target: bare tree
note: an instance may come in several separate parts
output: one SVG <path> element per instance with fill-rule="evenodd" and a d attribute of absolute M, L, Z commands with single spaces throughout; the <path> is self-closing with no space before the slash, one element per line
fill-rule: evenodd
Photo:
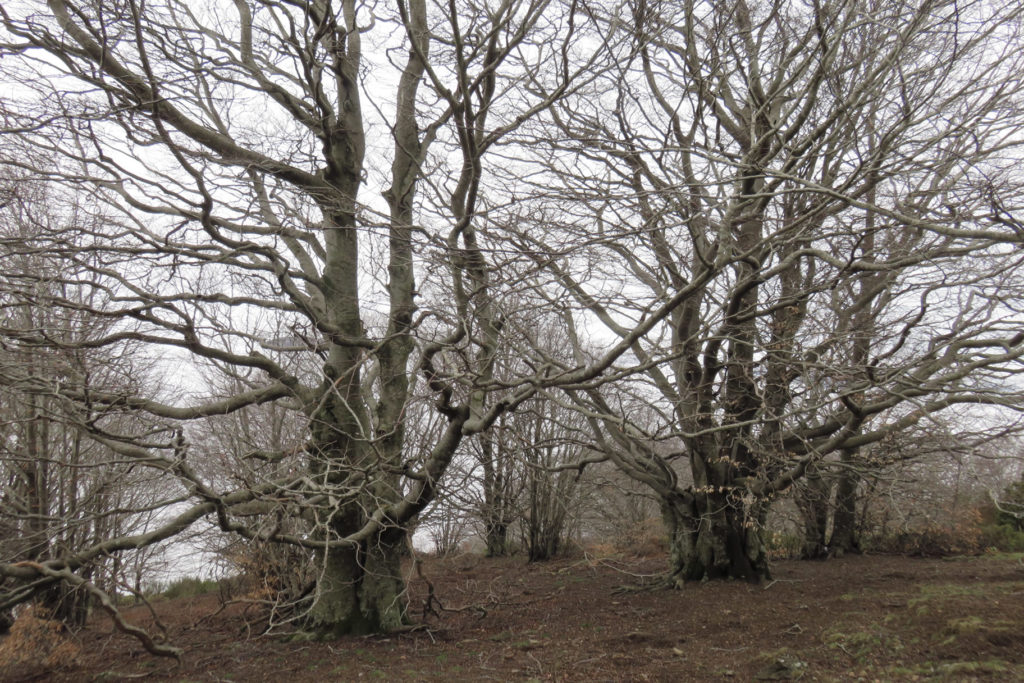
<path fill-rule="evenodd" d="M 579 486 L 583 470 L 579 463 L 591 449 L 585 423 L 580 414 L 545 396 L 537 396 L 523 403 L 516 412 L 503 415 L 486 434 L 470 446 L 470 457 L 465 459 L 471 473 L 461 484 L 464 490 L 450 494 L 462 510 L 472 512 L 479 522 L 486 555 L 494 557 L 509 555 L 517 550 L 516 533 L 522 539 L 519 545 L 531 561 L 547 560 L 558 554 L 564 547 L 567 536 L 578 520 L 584 487 Z"/>
<path fill-rule="evenodd" d="M 502 556 L 512 552 L 512 533 L 517 526 L 521 528 L 525 547 L 531 560 L 547 559 L 557 552 L 576 500 L 575 484 L 580 473 L 573 465 L 589 445 L 581 415 L 544 395 L 537 395 L 524 403 L 517 412 L 502 415 L 486 433 L 481 434 L 468 445 L 477 486 L 462 496 L 480 519 L 487 555 Z M 543 307 L 526 306 L 522 300 L 509 302 L 502 317 L 502 328 L 496 338 L 495 378 L 500 381 L 522 374 L 539 359 L 564 363 L 572 359 L 571 349 L 563 342 L 567 335 L 563 322 Z"/>
<path fill-rule="evenodd" d="M 370 7 L 349 0 L 212 3 L 199 8 L 177 0 L 112 4 L 54 0 L 45 5 L 10 3 L 1 9 L 6 83 L 17 86 L 18 98 L 4 106 L 5 131 L 58 161 L 59 174 L 11 156 L 6 162 L 91 194 L 116 220 L 51 236 L 47 249 L 94 274 L 112 296 L 100 313 L 119 322 L 95 347 L 133 340 L 205 360 L 250 384 L 234 395 L 171 403 L 119 392 L 62 392 L 63 400 L 125 406 L 166 422 L 162 435 L 92 435 L 128 460 L 152 463 L 176 474 L 190 493 L 190 505 L 169 522 L 140 536 L 111 537 L 87 550 L 32 566 L 2 565 L 0 572 L 19 581 L 73 580 L 88 559 L 158 542 L 212 515 L 222 530 L 256 541 L 287 542 L 316 552 L 315 582 L 305 624 L 320 635 L 400 629 L 404 622 L 404 584 L 399 564 L 405 525 L 426 506 L 464 436 L 484 431 L 499 415 L 531 396 L 539 386 L 594 377 L 628 346 L 620 343 L 592 366 L 554 377 L 538 363 L 519 376 L 493 381 L 493 358 L 502 290 L 512 284 L 493 277 L 477 232 L 491 221 L 481 184 L 508 135 L 566 94 L 604 46 L 596 24 L 585 37 L 578 26 L 590 20 L 573 3 L 511 2 L 492 8 L 470 2 L 435 6 L 419 0 Z M 208 480 L 189 462 L 195 451 L 174 423 L 230 413 L 276 401 L 303 415 L 307 429 L 299 470 L 233 487 Z M 321 375 L 311 384 L 269 355 L 280 324 L 320 356 Z M 426 394 L 443 427 L 430 448 L 407 449 L 405 418 L 412 399 Z M 248 523 L 276 512 L 306 524 L 300 533 Z M 384 204 L 360 191 L 364 184 L 379 192 Z M 261 453 L 269 461 L 290 453 Z"/>
<path fill-rule="evenodd" d="M 793 495 L 802 525 L 803 542 L 801 554 L 805 559 L 816 559 L 860 552 L 865 536 L 883 537 L 892 531 L 893 511 L 900 515 L 904 529 L 915 515 L 947 526 L 964 523 L 986 497 L 988 491 L 1000 487 L 992 483 L 1005 480 L 1004 469 L 1012 467 L 1015 458 L 1012 447 L 1020 430 L 1020 420 L 1005 412 L 987 411 L 979 415 L 934 415 L 928 420 L 854 451 L 843 451 L 816 462 L 794 486 Z"/>
<path fill-rule="evenodd" d="M 521 452 L 517 447 L 515 422 L 511 415 L 503 415 L 491 428 L 470 444 L 471 459 L 469 465 L 474 473 L 479 489 L 471 489 L 462 498 L 467 502 L 462 506 L 472 508 L 481 524 L 486 556 L 499 557 L 511 554 L 513 547 L 510 531 L 521 517 L 520 503 L 524 485 Z"/>
<path fill-rule="evenodd" d="M 759 531 L 771 500 L 829 453 L 849 454 L 966 402 L 1020 407 L 1019 375 L 1024 338 L 1017 300 L 1021 279 L 1020 214 L 1021 46 L 1019 3 L 887 2 L 635 2 L 600 10 L 600 20 L 630 36 L 629 46 L 615 44 L 618 67 L 551 111 L 549 134 L 561 152 L 535 156 L 534 174 L 518 183 L 524 195 L 535 182 L 532 210 L 521 217 L 520 246 L 551 279 L 538 285 L 585 330 L 598 323 L 612 339 L 632 342 L 632 361 L 615 366 L 618 375 L 642 378 L 662 420 L 651 428 L 631 415 L 635 403 L 618 401 L 616 390 L 590 383 L 575 387 L 575 399 L 606 435 L 608 457 L 657 494 L 670 538 L 672 583 L 718 577 L 762 578 L 770 571 Z M 683 446 L 666 455 L 648 446 L 671 435 Z"/>
<path fill-rule="evenodd" d="M 524 514 L 521 522 L 528 556 L 531 561 L 549 560 L 562 552 L 573 527 L 579 524 L 584 488 L 580 486 L 583 469 L 577 465 L 591 450 L 584 438 L 586 433 L 585 420 L 577 413 L 567 410 L 553 400 L 540 402 L 529 411 L 517 413 L 517 417 L 524 416 L 526 424 L 519 438 L 523 440 L 523 452 L 526 460 Z"/>
<path fill-rule="evenodd" d="M 82 394 L 144 390 L 149 370 L 133 344 L 91 349 L 91 342 L 110 333 L 112 320 L 91 314 L 99 293 L 81 286 L 79 280 L 87 274 L 39 253 L 40 237 L 57 226 L 84 219 L 73 202 L 62 209 L 43 186 L 6 177 L 3 189 L 6 200 L 0 212 L 0 257 L 5 265 L 0 281 L 2 307 L 0 353 L 0 523 L 0 563 L 35 565 L 86 549 L 112 535 L 121 535 L 145 528 L 149 509 L 166 494 L 167 477 L 122 459 L 87 435 L 93 430 L 105 433 L 146 428 L 137 416 L 118 407 L 68 401 L 61 393 L 66 387 Z M 5 580 L 0 599 L 0 612 L 30 597 L 68 625 L 84 624 L 92 596 L 78 585 L 56 584 L 44 578 L 25 584 Z M 83 563 L 78 577 L 109 591 L 125 587 L 125 573 L 117 557 L 97 556 Z M 56 299 L 69 305 L 49 306 Z"/>
<path fill-rule="evenodd" d="M 283 479 L 308 467 L 301 454 L 308 435 L 307 421 L 299 413 L 278 401 L 246 407 L 228 414 L 212 416 L 189 425 L 188 435 L 192 448 L 191 460 L 197 473 L 212 485 L 222 489 L 253 488 L 265 481 Z M 292 506 L 278 505 L 269 510 L 257 508 L 245 515 L 247 526 L 260 531 L 261 540 L 222 534 L 214 523 L 202 535 L 201 550 L 208 557 L 216 557 L 244 591 L 240 597 L 256 600 L 268 606 L 267 621 L 270 628 L 295 616 L 315 582 L 316 568 L 310 549 L 290 544 L 278 544 L 264 539 L 277 534 L 302 534 L 308 527 Z M 275 361 L 306 382 L 314 381 L 319 372 L 318 356 L 285 330 L 269 346 L 297 345 L 298 350 L 265 350 Z M 257 372 L 225 368 L 225 372 L 208 374 L 206 391 L 212 396 L 228 397 L 250 390 L 262 382 Z"/>
<path fill-rule="evenodd" d="M 53 394 L 76 410 L 134 410 L 160 426 L 112 431 L 83 419 L 89 438 L 131 463 L 174 474 L 185 492 L 173 518 L 135 535 L 111 535 L 75 553 L 0 567 L 13 585 L 83 584 L 82 569 L 93 559 L 157 543 L 211 518 L 224 531 L 254 542 L 289 543 L 314 559 L 304 626 L 320 636 L 397 629 L 404 625 L 404 583 L 399 565 L 407 526 L 429 503 L 461 445 L 543 390 L 563 387 L 607 457 L 657 495 L 670 538 L 672 582 L 725 576 L 758 579 L 769 571 L 758 531 L 771 499 L 829 453 L 849 453 L 963 403 L 1016 406 L 1024 338 L 1019 310 L 1007 302 L 1020 288 L 1019 152 L 1021 43 L 1019 3 L 796 1 L 590 4 L 548 1 L 363 6 L 352 0 L 274 0 L 193 5 L 175 0 L 114 4 L 52 0 L 0 7 L 5 85 L 17 96 L 3 104 L 3 133 L 48 159 L 9 154 L 4 165 L 89 195 L 103 215 L 44 234 L 35 247 L 82 273 L 79 286 L 101 298 L 52 296 L 46 307 L 115 321 L 98 339 L 66 341 L 24 328 L 4 336 L 20 344 L 71 351 L 133 344 L 205 363 L 239 384 L 235 394 L 161 399 L 125 389 L 22 382 L 25 392 Z M 293 412 L 303 424 L 302 446 L 237 454 L 268 465 L 233 481 L 205 473 L 183 424 L 271 403 Z M 567 354 L 523 342 L 511 373 L 498 373 L 502 328 L 525 301 L 563 317 Z M 430 413 L 432 443 L 411 445 L 406 420 L 415 405 Z M 312 381 L 276 354 L 300 346 L 317 356 L 320 370 Z M 176 653 L 135 631 L 154 652 Z"/>

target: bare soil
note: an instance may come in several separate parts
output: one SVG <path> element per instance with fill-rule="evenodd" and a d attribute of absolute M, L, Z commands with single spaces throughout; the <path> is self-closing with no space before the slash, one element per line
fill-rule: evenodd
<path fill-rule="evenodd" d="M 50 670 L 27 666 L 9 674 L 15 680 L 84 681 L 139 679 L 185 681 L 448 681 L 551 681 L 952 680 L 1024 681 L 1024 564 L 1020 557 L 993 556 L 948 560 L 864 555 L 823 562 L 777 561 L 773 581 L 756 585 L 734 582 L 707 583 L 680 590 L 636 590 L 666 567 L 664 557 L 567 559 L 530 565 L 519 559 L 494 560 L 464 556 L 443 560 L 426 560 L 422 568 L 444 606 L 459 612 L 422 613 L 427 584 L 415 577 L 411 582 L 410 616 L 425 625 L 424 630 L 384 637 L 353 637 L 333 642 L 290 642 L 278 636 L 257 636 L 255 613 L 235 604 L 211 616 L 221 606 L 216 595 L 154 604 L 169 640 L 187 651 L 181 662 L 147 655 L 136 641 L 114 631 L 109 619 L 98 615 L 86 630 L 71 636 L 79 646 L 77 659 Z M 146 608 L 131 608 L 125 616 L 147 629 L 158 630 Z"/>

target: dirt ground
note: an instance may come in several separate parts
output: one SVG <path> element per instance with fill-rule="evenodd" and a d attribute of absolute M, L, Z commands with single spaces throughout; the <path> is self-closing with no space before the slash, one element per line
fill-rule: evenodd
<path fill-rule="evenodd" d="M 464 610 L 425 618 L 426 630 L 385 637 L 354 637 L 330 643 L 296 643 L 250 630 L 238 604 L 210 617 L 219 606 L 217 595 L 154 604 L 171 642 L 187 650 L 182 662 L 148 656 L 137 642 L 115 632 L 107 618 L 99 615 L 86 630 L 71 637 L 78 656 L 54 671 L 28 664 L 6 674 L 10 680 L 88 681 L 146 679 L 182 681 L 456 681 L 702 681 L 799 680 L 812 681 L 969 680 L 1024 681 L 1024 561 L 1019 557 L 989 557 L 947 560 L 865 556 L 825 562 L 780 561 L 774 565 L 774 580 L 755 586 L 737 582 L 694 585 L 681 591 L 631 590 L 664 568 L 664 558 L 569 559 L 530 565 L 520 559 L 498 560 L 466 556 L 424 562 L 423 573 L 434 583 L 437 597 L 447 608 Z M 424 581 L 412 580 L 410 616 L 423 623 Z M 143 607 L 126 612 L 131 621 L 155 630 L 152 618 Z"/>

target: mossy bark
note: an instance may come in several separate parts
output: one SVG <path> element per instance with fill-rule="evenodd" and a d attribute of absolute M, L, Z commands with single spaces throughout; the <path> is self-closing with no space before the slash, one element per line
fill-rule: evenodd
<path fill-rule="evenodd" d="M 509 555 L 511 548 L 508 539 L 508 524 L 489 520 L 485 524 L 485 553 L 487 557 L 503 557 Z"/>
<path fill-rule="evenodd" d="M 662 502 L 663 518 L 669 538 L 670 584 L 679 589 L 687 582 L 723 579 L 740 579 L 755 583 L 771 578 L 767 554 L 761 539 L 758 520 L 749 518 L 751 514 L 757 516 L 756 510 L 745 510 L 741 505 L 728 501 L 726 496 L 705 496 L 706 505 L 702 511 L 695 502 L 687 501 L 681 496 Z"/>
<path fill-rule="evenodd" d="M 323 638 L 333 638 L 349 635 L 361 635 L 394 631 L 404 625 L 407 604 L 404 578 L 401 571 L 401 548 L 404 544 L 404 532 L 398 529 L 391 529 L 373 542 L 353 548 L 334 548 L 320 558 L 322 565 L 314 603 L 309 616 L 310 629 L 314 635 Z"/>

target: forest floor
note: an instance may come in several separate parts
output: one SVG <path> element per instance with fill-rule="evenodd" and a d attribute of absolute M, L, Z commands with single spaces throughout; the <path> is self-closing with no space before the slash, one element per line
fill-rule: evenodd
<path fill-rule="evenodd" d="M 773 565 L 774 580 L 757 585 L 734 582 L 697 584 L 680 591 L 634 590 L 665 567 L 665 557 L 576 558 L 529 565 L 519 558 L 495 560 L 466 555 L 443 560 L 426 560 L 421 568 L 444 607 L 466 610 L 423 616 L 424 580 L 411 581 L 410 617 L 427 625 L 424 630 L 384 637 L 353 637 L 329 643 L 291 642 L 276 636 L 258 636 L 238 604 L 214 614 L 220 606 L 217 594 L 153 604 L 171 642 L 187 651 L 181 662 L 147 655 L 136 641 L 114 631 L 108 618 L 98 614 L 86 629 L 74 635 L 57 669 L 28 664 L 0 675 L 7 680 L 106 681 L 135 679 L 185 681 L 485 681 L 710 681 L 793 680 L 816 681 L 967 680 L 1024 681 L 1024 559 L 1000 555 L 946 560 L 862 555 L 824 562 L 779 561 Z M 148 609 L 136 607 L 124 612 L 132 622 L 157 631 Z"/>

